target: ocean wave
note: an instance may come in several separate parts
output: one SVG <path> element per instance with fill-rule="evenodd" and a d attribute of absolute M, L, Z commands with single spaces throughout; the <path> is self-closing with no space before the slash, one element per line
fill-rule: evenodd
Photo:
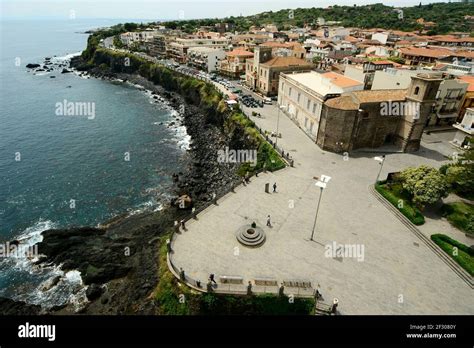
<path fill-rule="evenodd" d="M 52 62 L 53 61 L 64 62 L 68 61 L 74 57 L 77 56 L 81 55 L 82 52 L 80 51 L 78 52 L 67 54 L 63 56 L 57 56 L 51 57 Z"/>
<path fill-rule="evenodd" d="M 6 270 L 8 276 L 15 278 L 23 278 L 26 280 L 14 288 L 8 287 L 7 293 L 0 292 L 4 296 L 9 297 L 15 300 L 37 305 L 41 305 L 44 309 L 71 303 L 77 311 L 86 302 L 85 292 L 87 288 L 84 285 L 79 271 L 73 271 L 65 272 L 61 269 L 61 265 L 36 265 L 37 257 L 32 258 L 18 257 L 9 257 L 2 260 L 2 269 Z M 19 249 L 24 248 L 24 249 L 31 248 L 43 240 L 42 232 L 57 227 L 56 223 L 49 220 L 40 220 L 33 225 L 27 228 L 18 235 L 16 239 L 20 242 Z M 22 254 L 18 252 L 17 256 Z"/>

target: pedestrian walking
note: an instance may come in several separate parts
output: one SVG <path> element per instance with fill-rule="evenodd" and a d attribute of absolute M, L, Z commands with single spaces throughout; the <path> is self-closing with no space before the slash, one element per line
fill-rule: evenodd
<path fill-rule="evenodd" d="M 218 284 L 217 283 L 214 278 L 214 274 L 210 274 L 209 278 L 210 282 L 213 282 L 214 284 Z"/>
<path fill-rule="evenodd" d="M 273 193 L 276 193 L 277 185 L 275 182 L 273 185 Z"/>
<path fill-rule="evenodd" d="M 185 220 L 184 219 L 180 221 L 181 227 L 183 230 L 186 230 L 185 224 Z"/>
<path fill-rule="evenodd" d="M 247 291 L 247 295 L 252 295 L 252 286 L 251 281 L 248 282 Z"/>
<path fill-rule="evenodd" d="M 320 286 L 319 283 L 315 291 L 315 299 L 317 300 L 322 299 L 322 295 L 320 291 Z"/>
<path fill-rule="evenodd" d="M 271 227 L 272 226 L 271 223 L 271 218 L 269 214 L 267 217 L 267 221 L 266 225 L 267 227 Z"/>
<path fill-rule="evenodd" d="M 183 268 L 180 268 L 180 278 L 183 282 L 184 281 L 186 280 L 185 276 L 185 272 L 184 272 Z"/>

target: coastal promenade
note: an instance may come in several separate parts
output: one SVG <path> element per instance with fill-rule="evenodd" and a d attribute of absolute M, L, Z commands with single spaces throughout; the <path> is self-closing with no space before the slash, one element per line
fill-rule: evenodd
<path fill-rule="evenodd" d="M 339 299 L 341 314 L 474 314 L 473 290 L 371 194 L 369 188 L 375 181 L 379 167 L 372 154 L 357 153 L 345 160 L 341 155 L 322 151 L 287 117 L 281 113 L 279 129 L 283 136 L 277 143 L 295 159 L 295 165 L 274 173 L 261 174 L 249 184 L 221 198 L 218 203 L 200 213 L 197 220 L 187 222 L 187 230 L 178 235 L 173 244 L 172 263 L 183 268 L 188 276 L 205 284 L 210 274 L 243 277 L 244 284 L 257 278 L 275 279 L 279 282 L 290 279 L 311 281 L 314 287 L 318 284 L 327 303 L 334 297 Z M 443 159 L 427 147 L 417 154 L 388 154 L 381 177 L 385 177 L 387 173 L 424 163 L 438 167 Z M 236 230 L 254 221 L 263 228 L 268 238 L 260 248 L 248 248 L 239 244 L 235 236 Z M 327 257 L 326 249 L 332 245 L 363 246 L 363 257 Z M 276 126 L 277 110 L 275 106 L 266 106 L 260 111 L 262 118 L 251 117 L 260 128 L 272 131 Z M 314 241 L 309 241 L 320 191 L 313 177 L 323 174 L 332 177 L 322 196 Z M 264 193 L 265 183 L 277 183 L 277 193 Z M 266 227 L 267 214 L 271 216 L 272 227 Z M 243 109 L 248 115 L 252 111 Z"/>

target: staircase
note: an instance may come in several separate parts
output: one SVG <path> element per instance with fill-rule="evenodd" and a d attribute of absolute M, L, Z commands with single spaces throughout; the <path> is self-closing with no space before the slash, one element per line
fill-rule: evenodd
<path fill-rule="evenodd" d="M 398 218 L 410 231 L 430 249 L 442 260 L 464 281 L 474 290 L 474 280 L 472 276 L 459 265 L 447 254 L 440 248 L 430 239 L 427 237 L 410 221 L 396 208 L 382 196 L 376 191 L 374 185 L 370 185 L 369 190 L 379 202 L 380 202 Z"/>

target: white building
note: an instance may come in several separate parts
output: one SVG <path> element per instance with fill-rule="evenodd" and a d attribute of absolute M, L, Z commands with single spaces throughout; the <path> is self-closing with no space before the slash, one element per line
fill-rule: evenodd
<path fill-rule="evenodd" d="M 223 50 L 219 49 L 212 48 L 206 47 L 194 47 L 188 49 L 187 54 L 187 63 L 192 66 L 201 70 L 205 71 L 209 73 L 217 70 L 219 66 L 219 62 L 225 58 L 226 54 Z"/>
<path fill-rule="evenodd" d="M 466 146 L 467 138 L 472 138 L 474 135 L 474 108 L 467 108 L 463 118 L 461 122 L 452 126 L 457 129 L 457 131 L 454 138 L 452 142 L 455 146 L 463 147 Z M 471 146 L 473 144 L 468 144 Z"/>
<path fill-rule="evenodd" d="M 373 40 L 379 41 L 381 44 L 385 45 L 387 43 L 388 37 L 388 33 L 376 32 L 378 33 L 374 33 L 371 38 Z"/>
<path fill-rule="evenodd" d="M 310 71 L 311 72 L 281 74 L 280 77 L 278 99 L 278 104 L 291 119 L 309 136 L 316 141 L 318 133 L 320 117 L 323 104 L 328 98 L 335 97 L 346 92 L 361 90 L 363 89 L 363 83 L 333 72 L 321 73 Z"/>

